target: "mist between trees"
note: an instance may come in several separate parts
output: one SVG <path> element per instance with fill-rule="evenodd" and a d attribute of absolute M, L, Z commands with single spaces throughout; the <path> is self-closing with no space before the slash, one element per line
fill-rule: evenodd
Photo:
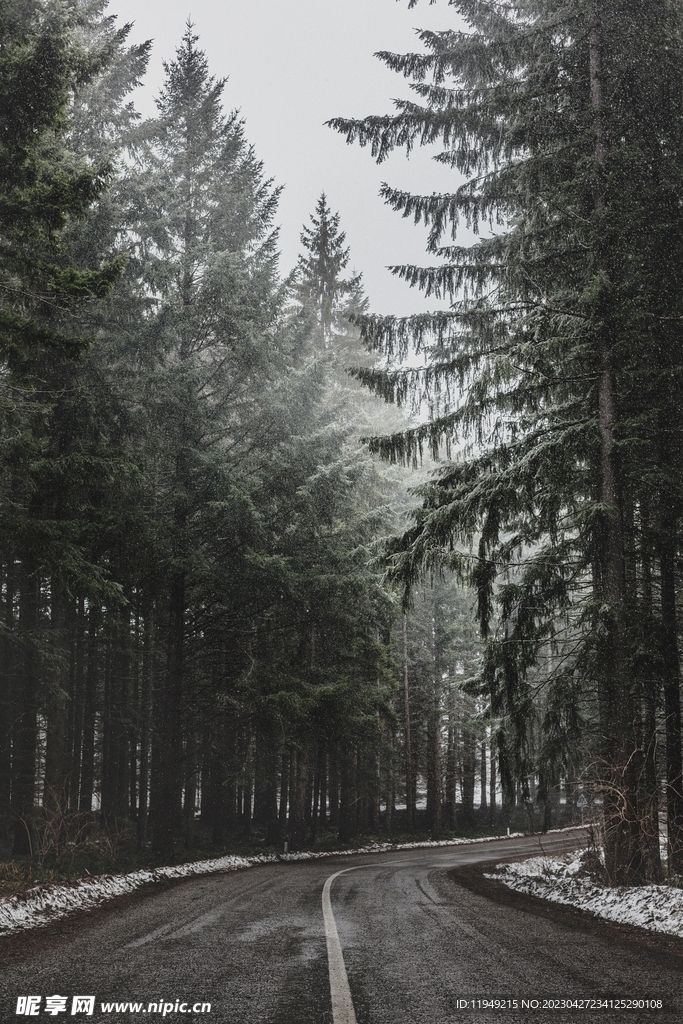
<path fill-rule="evenodd" d="M 410 284 L 452 301 L 448 312 L 402 319 L 372 315 L 337 217 L 322 194 L 303 233 L 300 263 L 283 281 L 273 225 L 279 199 L 189 26 L 166 72 L 154 119 L 141 121 L 131 98 L 149 60 L 149 44 L 131 47 L 102 0 L 9 0 L 0 13 L 0 119 L 1 569 L 2 573 L 0 811 L 8 854 L 56 870 L 105 867 L 125 848 L 162 860 L 210 846 L 350 843 L 361 833 L 473 831 L 516 823 L 538 830 L 600 812 L 608 878 L 629 884 L 662 878 L 659 817 L 666 818 L 668 876 L 682 872 L 683 834 L 678 598 L 680 579 L 683 65 L 677 4 L 532 0 L 506 5 L 454 2 L 471 31 L 423 33 L 420 54 L 380 56 L 410 80 L 417 96 L 390 115 L 331 124 L 382 160 L 392 149 L 443 141 L 442 160 L 467 178 L 451 196 L 415 197 L 384 187 L 386 202 L 430 227 L 431 268 L 394 268 Z M 467 250 L 454 244 L 460 218 L 476 231 L 487 220 L 496 232 Z"/>

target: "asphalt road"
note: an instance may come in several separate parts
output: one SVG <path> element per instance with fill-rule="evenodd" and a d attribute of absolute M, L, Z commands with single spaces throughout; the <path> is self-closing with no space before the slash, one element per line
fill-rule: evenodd
<path fill-rule="evenodd" d="M 27 1018 L 15 1015 L 18 995 L 43 995 L 39 1020 L 145 1021 L 162 1020 L 152 1012 L 101 1013 L 101 1002 L 180 1003 L 211 1003 L 211 1015 L 167 1014 L 166 1020 L 233 1024 L 333 1024 L 321 898 L 324 882 L 334 873 L 362 865 L 362 869 L 341 874 L 332 884 L 331 901 L 358 1024 L 444 1024 L 535 1021 L 562 1024 L 601 1021 L 680 1021 L 683 1004 L 683 960 L 602 926 L 593 932 L 575 922 L 539 916 L 520 906 L 496 902 L 459 885 L 447 872 L 457 866 L 539 852 L 539 841 L 547 853 L 571 845 L 571 837 L 553 835 L 481 844 L 274 865 L 197 879 L 122 901 L 72 923 L 62 935 L 52 929 L 6 959 L 0 977 L 0 1013 L 3 1024 Z M 564 1010 L 522 1009 L 521 1000 L 634 997 L 664 1000 L 665 1010 Z M 95 1014 L 70 1016 L 72 995 L 96 995 Z M 518 999 L 518 1009 L 472 1009 L 472 999 Z M 51 1016 L 45 1014 L 45 996 L 68 996 L 67 1012 Z"/>

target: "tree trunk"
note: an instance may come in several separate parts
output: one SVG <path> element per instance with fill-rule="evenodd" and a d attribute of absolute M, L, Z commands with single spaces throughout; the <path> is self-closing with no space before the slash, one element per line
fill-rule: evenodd
<path fill-rule="evenodd" d="M 222 845 L 225 825 L 226 795 L 226 779 L 224 722 L 220 716 L 214 721 L 211 738 L 210 783 L 212 844 L 218 846 Z"/>
<path fill-rule="evenodd" d="M 170 590 L 169 629 L 167 648 L 167 665 L 161 733 L 159 791 L 154 810 L 153 849 L 155 855 L 167 857 L 172 855 L 181 820 L 182 762 L 182 727 L 183 707 L 185 607 L 185 572 L 179 571 L 174 576 Z"/>
<path fill-rule="evenodd" d="M 659 785 L 657 763 L 658 734 L 657 729 L 657 710 L 659 694 L 656 678 L 656 668 L 650 661 L 641 680 L 643 731 L 643 783 L 642 788 L 643 820 L 645 824 L 644 851 L 647 879 L 656 882 L 661 881 L 662 869 L 659 839 Z M 652 575 L 651 556 L 649 544 L 649 510 L 646 502 L 641 502 L 641 536 L 640 551 L 642 567 L 642 599 L 641 614 L 645 629 L 649 635 L 656 635 L 653 608 Z"/>
<path fill-rule="evenodd" d="M 434 684 L 433 705 L 430 711 L 428 724 L 427 777 L 427 803 L 426 816 L 427 826 L 435 839 L 439 836 L 441 829 L 441 787 L 442 783 L 441 772 L 441 718 L 438 694 L 438 685 L 435 680 Z"/>
<path fill-rule="evenodd" d="M 661 574 L 661 592 L 664 684 L 663 688 L 665 719 L 667 795 L 667 820 L 669 871 L 683 875 L 683 766 L 681 734 L 680 667 L 678 649 L 675 573 L 675 525 L 669 521 L 664 524 L 660 558 Z"/>
<path fill-rule="evenodd" d="M 381 765 L 379 747 L 379 742 L 376 750 L 370 750 L 369 755 L 371 759 L 371 787 L 369 796 L 368 819 L 368 823 L 370 831 L 373 835 L 379 833 L 380 823 L 381 787 Z M 378 737 L 382 731 L 378 719 Z"/>
<path fill-rule="evenodd" d="M 91 604 L 88 613 L 87 657 L 84 703 L 83 724 L 83 741 L 81 763 L 81 775 L 79 795 L 79 811 L 91 812 L 94 790 L 95 768 L 95 738 L 98 670 L 98 633 L 100 622 L 100 608 Z"/>
<path fill-rule="evenodd" d="M 489 794 L 489 816 L 491 822 L 495 822 L 497 810 L 496 803 L 496 768 L 495 743 L 493 729 L 491 729 L 490 748 Z"/>
<path fill-rule="evenodd" d="M 2 652 L 2 662 L 0 672 L 0 814 L 1 818 L 0 827 L 3 838 L 8 837 L 7 833 L 11 818 L 12 754 L 14 712 L 15 620 L 14 604 L 15 598 L 14 559 L 11 555 L 7 564 L 5 579 L 6 591 L 3 621 L 6 629 L 6 634 L 0 641 Z"/>
<path fill-rule="evenodd" d="M 476 740 L 471 731 L 464 729 L 462 736 L 462 814 L 464 822 L 468 827 L 472 826 L 474 818 L 474 800 L 476 769 Z"/>
<path fill-rule="evenodd" d="M 394 821 L 395 790 L 394 771 L 394 750 L 395 742 L 393 734 L 390 739 L 387 763 L 386 780 L 386 806 L 384 822 L 384 831 L 388 834 L 392 833 Z"/>
<path fill-rule="evenodd" d="M 140 699 L 140 753 L 138 795 L 137 840 L 138 849 L 143 850 L 147 841 L 148 819 L 150 725 L 152 706 L 154 642 L 154 613 L 151 606 L 144 617 Z"/>
<path fill-rule="evenodd" d="M 339 818 L 339 842 L 345 845 L 350 843 L 356 833 L 355 767 L 355 752 L 352 747 L 347 746 L 340 749 L 340 795 Z"/>
<path fill-rule="evenodd" d="M 66 808 L 66 739 L 68 720 L 67 704 L 68 696 L 68 680 L 64 680 L 65 662 L 65 642 L 68 612 L 66 595 L 59 580 L 54 577 L 51 582 L 51 621 L 52 647 L 55 654 L 57 667 L 53 677 L 47 712 L 47 728 L 43 804 L 46 809 L 54 813 L 63 813 Z"/>
<path fill-rule="evenodd" d="M 446 803 L 448 810 L 448 826 L 453 831 L 457 826 L 457 750 L 456 699 L 456 689 L 451 682 L 451 687 L 448 699 L 449 713 L 446 762 Z"/>
<path fill-rule="evenodd" d="M 290 827 L 291 849 L 297 852 L 304 847 L 306 838 L 305 805 L 308 787 L 309 762 L 308 753 L 305 749 L 296 753 L 292 752 L 292 769 L 291 782 L 292 790 L 290 795 L 292 810 L 290 817 Z"/>
<path fill-rule="evenodd" d="M 406 828 L 408 832 L 413 832 L 415 825 L 415 796 L 416 782 L 414 770 L 411 730 L 411 719 L 407 632 L 407 616 L 403 614 L 403 647 L 404 679 L 405 761 L 406 796 Z"/>
<path fill-rule="evenodd" d="M 69 753 L 68 802 L 71 809 L 78 809 L 82 760 L 86 665 L 86 620 L 84 599 L 81 595 L 78 599 L 75 610 L 74 630 L 72 640 L 73 679 L 72 698 L 70 708 L 68 749 Z"/>
<path fill-rule="evenodd" d="M 327 826 L 327 801 L 328 785 L 327 787 L 328 772 L 327 743 L 321 744 L 319 766 L 320 778 L 320 793 L 318 819 L 321 829 L 325 830 Z"/>
<path fill-rule="evenodd" d="M 330 752 L 329 785 L 329 823 L 332 828 L 338 828 L 340 823 L 340 768 L 339 764 L 340 752 L 340 748 L 338 744 L 332 744 Z"/>
<path fill-rule="evenodd" d="M 197 796 L 197 761 L 196 738 L 192 723 L 186 730 L 185 756 L 185 763 L 182 816 L 183 820 L 183 833 L 186 842 L 191 842 L 193 835 Z"/>
<path fill-rule="evenodd" d="M 19 678 L 18 720 L 15 732 L 16 740 L 16 752 L 13 768 L 13 812 L 16 824 L 14 833 L 13 856 L 18 857 L 33 854 L 35 847 L 34 808 L 35 801 L 37 754 L 38 679 L 39 659 L 37 645 L 39 602 L 39 578 L 34 563 L 24 557 L 21 567 L 19 630 L 23 648 Z"/>
<path fill-rule="evenodd" d="M 601 615 L 598 644 L 600 725 L 602 741 L 605 865 L 608 876 L 613 883 L 627 885 L 639 884 L 644 878 L 641 854 L 637 791 L 637 771 L 633 756 L 637 748 L 634 697 L 626 654 L 626 643 L 622 514 L 614 452 L 615 407 L 610 330 L 605 324 L 610 316 L 604 299 L 603 308 L 595 313 L 601 324 L 596 330 L 599 360 L 598 403 L 598 422 L 600 442 L 599 477 L 599 499 L 605 510 L 602 521 L 602 535 L 597 546 L 599 553 L 597 595 L 605 610 Z M 602 28 L 596 19 L 589 31 L 590 91 L 595 133 L 594 155 L 597 175 L 595 210 L 600 222 L 605 209 L 603 180 L 606 152 L 602 87 Z M 603 282 L 608 278 L 602 254 L 598 251 L 596 272 Z M 604 233 L 599 222 L 597 230 L 601 239 Z"/>
<path fill-rule="evenodd" d="M 277 748 L 273 738 L 271 748 L 267 760 L 267 774 L 264 789 L 266 828 L 266 842 L 274 846 L 280 839 L 277 797 L 278 771 L 278 759 Z"/>
<path fill-rule="evenodd" d="M 321 776 L 324 769 L 322 762 L 323 754 L 321 745 L 318 745 L 316 753 L 316 760 L 313 778 L 312 806 L 311 817 L 311 826 L 310 830 L 311 838 L 311 842 L 315 843 L 317 832 L 319 818 L 319 814 L 321 783 Z"/>
<path fill-rule="evenodd" d="M 286 746 L 283 750 L 281 760 L 280 785 L 280 796 L 278 816 L 279 831 L 279 835 L 282 836 L 286 833 L 288 816 L 289 788 L 290 764 L 290 753 Z"/>

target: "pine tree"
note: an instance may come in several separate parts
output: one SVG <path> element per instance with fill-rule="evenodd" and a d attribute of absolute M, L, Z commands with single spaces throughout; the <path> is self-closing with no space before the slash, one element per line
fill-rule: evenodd
<path fill-rule="evenodd" d="M 44 5 L 31 0 L 14 0 L 3 5 L 0 21 L 2 52 L 0 59 L 0 89 L 2 93 L 0 172 L 0 219 L 3 240 L 0 255 L 2 298 L 0 305 L 0 353 L 12 371 L 21 374 L 32 360 L 47 350 L 75 356 L 87 346 L 88 340 L 73 333 L 72 312 L 86 299 L 105 295 L 120 272 L 120 262 L 114 261 L 89 269 L 65 262 L 60 238 L 68 222 L 84 218 L 107 186 L 108 166 L 81 160 L 73 163 L 68 157 L 64 142 L 70 103 L 77 87 L 94 78 L 108 59 L 105 51 L 87 51 L 78 41 L 79 10 L 56 2 Z"/>
<path fill-rule="evenodd" d="M 429 249 L 442 262 L 430 268 L 400 267 L 395 272 L 430 295 L 451 297 L 451 309 L 431 316 L 365 319 L 363 335 L 370 346 L 401 362 L 411 347 L 426 357 L 426 369 L 364 370 L 362 380 L 387 399 L 422 398 L 434 412 L 429 421 L 407 432 L 376 440 L 373 448 L 392 460 L 413 461 L 427 444 L 435 454 L 457 452 L 426 489 L 414 525 L 390 548 L 394 577 L 409 587 L 424 569 L 443 562 L 466 572 L 478 588 L 481 632 L 490 639 L 484 677 L 494 705 L 504 717 L 505 758 L 525 784 L 528 774 L 530 678 L 547 643 L 559 668 L 548 681 L 554 737 L 545 754 L 562 757 L 594 683 L 598 707 L 593 752 L 602 788 L 608 873 L 618 883 L 640 881 L 647 875 L 651 794 L 642 793 L 642 683 L 634 669 L 632 621 L 643 587 L 642 537 L 628 533 L 652 490 L 664 517 L 680 484 L 671 456 L 660 457 L 678 374 L 677 318 L 681 300 L 680 261 L 662 257 L 670 244 L 677 250 L 681 213 L 671 202 L 681 182 L 681 76 L 680 13 L 674 3 L 648 10 L 629 0 L 599 6 L 586 0 L 524 0 L 501 7 L 477 0 L 453 3 L 470 31 L 422 32 L 425 54 L 380 54 L 387 66 L 411 79 L 417 101 L 398 101 L 395 115 L 331 123 L 382 161 L 393 148 L 443 141 L 438 160 L 467 176 L 454 194 L 418 197 L 384 186 L 383 195 L 392 208 L 430 225 Z M 672 649 L 668 673 L 669 825 L 672 867 L 680 844 L 680 703 L 677 658 Z M 467 249 L 454 243 L 460 218 L 476 231 L 487 220 L 497 231 Z M 666 604 L 670 635 L 675 636 L 675 605 L 670 584 Z M 671 552 L 677 530 L 670 516 L 664 531 Z M 662 282 L 655 276 L 658 259 L 668 266 Z M 631 574 L 627 553 L 634 540 L 637 552 Z M 661 554 L 663 586 L 671 554 Z M 497 592 L 500 621 L 493 620 Z"/>
<path fill-rule="evenodd" d="M 310 226 L 305 225 L 301 235 L 301 243 L 306 252 L 300 256 L 297 268 L 297 290 L 299 298 L 305 303 L 311 303 L 321 335 L 321 347 L 329 347 L 333 333 L 341 334 L 345 327 L 344 318 L 350 311 L 348 304 L 343 303 L 344 296 L 355 297 L 358 312 L 362 312 L 364 307 L 360 274 L 344 280 L 341 275 L 348 265 L 350 257 L 350 249 L 345 247 L 346 233 L 340 230 L 340 215 L 331 213 L 325 192 L 320 195 Z"/>
<path fill-rule="evenodd" d="M 62 310 L 46 311 L 42 344 L 28 344 L 8 371 L 25 388 L 3 407 L 3 504 L 0 508 L 3 642 L 2 710 L 10 727 L 0 734 L 0 796 L 16 827 L 16 851 L 59 861 L 73 857 L 73 837 L 98 828 L 128 835 L 136 817 L 138 847 L 167 857 L 181 841 L 190 846 L 199 800 L 203 824 L 217 843 L 231 831 L 263 826 L 273 842 L 290 826 L 295 844 L 308 842 L 330 819 L 345 837 L 378 824 L 379 808 L 378 750 L 393 718 L 390 700 L 393 678 L 387 643 L 394 604 L 369 556 L 376 533 L 385 521 L 386 483 L 359 442 L 358 389 L 343 369 L 358 340 L 347 314 L 366 305 L 359 276 L 335 285 L 329 346 L 323 351 L 312 298 L 290 311 L 291 291 L 278 283 L 272 218 L 277 197 L 246 141 L 239 117 L 222 113 L 222 83 L 213 80 L 190 26 L 168 71 L 156 119 L 141 125 L 129 97 L 145 68 L 150 46 L 130 47 L 102 0 L 81 0 L 73 6 L 73 49 L 91 71 L 73 87 L 58 133 L 64 168 L 108 167 L 110 188 L 93 194 L 86 219 L 69 214 L 50 243 L 62 266 L 76 268 L 87 302 L 68 307 L 76 362 L 63 357 Z M 112 290 L 89 291 L 105 261 L 122 270 Z M 32 821 L 35 794 L 42 793 L 43 812 Z M 42 722 L 46 727 L 45 758 L 40 757 Z"/>
<path fill-rule="evenodd" d="M 14 2 L 3 5 L 0 17 L 0 87 L 3 93 L 0 207 L 3 240 L 0 253 L 0 355 L 3 367 L 2 431 L 3 495 L 0 524 L 7 588 L 5 601 L 8 655 L 3 688 L 12 714 L 5 719 L 11 725 L 1 744 L 8 755 L 2 768 L 11 786 L 15 853 L 29 852 L 33 842 L 33 809 L 36 783 L 38 710 L 51 709 L 46 757 L 46 801 L 61 797 L 64 727 L 62 678 L 57 667 L 64 652 L 66 574 L 82 569 L 82 556 L 58 481 L 69 458 L 52 435 L 59 395 L 72 383 L 75 370 L 72 358 L 81 356 L 93 342 L 87 312 L 106 296 L 121 273 L 122 261 L 108 246 L 93 246 L 86 257 L 70 248 L 69 233 L 92 217 L 107 188 L 110 172 L 107 160 L 74 153 L 70 143 L 71 117 L 78 89 L 93 86 L 111 62 L 108 46 L 85 46 L 82 35 L 89 13 L 78 5 Z"/>
<path fill-rule="evenodd" d="M 158 117 L 140 129 L 144 142 L 139 157 L 137 245 L 145 287 L 151 299 L 150 314 L 142 325 L 138 384 L 150 416 L 164 422 L 164 434 L 154 430 L 146 458 L 156 494 L 160 563 L 155 596 L 165 623 L 166 667 L 163 694 L 158 703 L 159 722 L 154 749 L 157 785 L 152 791 L 155 851 L 168 855 L 181 828 L 181 797 L 187 765 L 182 754 L 193 727 L 188 721 L 188 709 L 194 705 L 193 678 L 187 667 L 187 642 L 193 583 L 204 569 L 201 556 L 207 524 L 203 513 L 223 508 L 227 531 L 234 501 L 245 510 L 250 502 L 239 494 L 256 432 L 269 430 L 260 398 L 278 363 L 273 333 L 278 306 L 275 242 L 270 226 L 277 198 L 245 140 L 243 125 L 236 114 L 225 115 L 222 110 L 224 82 L 213 79 L 189 23 L 175 60 L 165 65 L 166 80 L 158 101 Z"/>

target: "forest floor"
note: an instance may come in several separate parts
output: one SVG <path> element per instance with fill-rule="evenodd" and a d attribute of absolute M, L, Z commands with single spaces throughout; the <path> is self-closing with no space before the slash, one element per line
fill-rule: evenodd
<path fill-rule="evenodd" d="M 113 831 L 94 826 L 90 835 L 77 844 L 65 842 L 56 850 L 50 849 L 33 857 L 12 858 L 10 840 L 0 840 L 0 898 L 22 895 L 39 885 L 62 884 L 96 876 L 147 871 L 228 857 L 244 858 L 283 855 L 284 845 L 267 843 L 264 831 L 254 828 L 248 835 L 240 830 L 229 834 L 221 845 L 212 844 L 210 837 L 199 826 L 190 840 L 186 836 L 178 842 L 174 856 L 161 858 L 154 856 L 149 844 L 139 849 L 132 824 L 126 823 Z M 341 850 L 359 852 L 383 844 L 400 845 L 462 839 L 484 839 L 505 834 L 505 827 L 498 823 L 481 822 L 468 829 L 442 830 L 437 837 L 428 830 L 380 832 L 357 834 L 350 843 L 340 843 L 337 828 L 320 830 L 314 840 L 307 842 L 302 851 L 320 855 Z"/>
<path fill-rule="evenodd" d="M 411 853 L 428 849 L 435 854 L 470 846 L 474 849 L 493 843 L 504 844 L 508 855 L 519 856 L 519 849 L 513 844 L 520 840 L 533 841 L 536 849 L 544 852 L 554 849 L 567 849 L 567 842 L 573 843 L 571 849 L 584 848 L 589 840 L 587 830 L 580 828 L 562 829 L 542 835 L 526 835 L 516 832 L 503 836 L 479 836 L 417 840 L 414 832 L 405 843 L 371 841 L 362 846 L 354 844 L 343 849 L 261 853 L 246 857 L 233 854 L 171 865 L 143 868 L 125 873 L 110 873 L 68 878 L 63 880 L 44 880 L 0 898 L 0 935 L 46 925 L 79 911 L 89 911 L 115 898 L 126 896 L 140 890 L 186 881 L 193 877 L 227 873 L 266 865 L 299 863 L 327 858 L 352 857 L 359 854 L 384 854 L 396 851 Z"/>

